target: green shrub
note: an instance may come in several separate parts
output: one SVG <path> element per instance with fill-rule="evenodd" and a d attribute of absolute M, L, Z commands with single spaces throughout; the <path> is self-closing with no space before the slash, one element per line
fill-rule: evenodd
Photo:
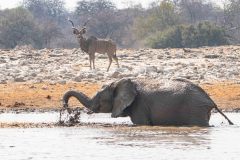
<path fill-rule="evenodd" d="M 33 16 L 32 15 L 29 11 L 20 7 L 17 8 L 4 10 L 3 14 L 0 17 L 0 44 L 6 48 L 13 48 L 18 45 L 25 44 L 30 44 L 34 43 L 35 39 L 37 39 L 34 33 L 37 31 Z"/>
<path fill-rule="evenodd" d="M 201 22 L 203 23 L 199 23 L 197 26 L 189 25 L 185 25 L 175 26 L 168 29 L 162 32 L 158 32 L 153 35 L 148 37 L 146 41 L 147 46 L 154 48 L 176 48 L 189 47 L 189 48 L 193 47 L 208 46 L 212 46 L 223 45 L 228 44 L 228 40 L 224 30 L 220 27 L 215 25 L 208 22 Z"/>
<path fill-rule="evenodd" d="M 157 32 L 154 36 L 150 36 L 147 40 L 146 44 L 151 47 L 154 48 L 169 48 L 167 47 L 174 48 L 178 48 L 182 47 L 182 26 L 176 26 L 178 27 L 173 27 L 169 29 L 164 31 L 165 32 Z"/>

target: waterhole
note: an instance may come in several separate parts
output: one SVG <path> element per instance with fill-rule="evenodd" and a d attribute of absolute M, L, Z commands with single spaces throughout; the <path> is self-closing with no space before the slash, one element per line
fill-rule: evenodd
<path fill-rule="evenodd" d="M 230 126 L 220 114 L 214 113 L 211 118 L 210 123 L 213 127 L 202 128 L 198 127 L 183 127 L 135 126 L 130 122 L 129 118 L 110 118 L 110 114 L 93 114 L 89 115 L 85 113 L 81 114 L 80 121 L 83 125 L 70 127 L 53 125 L 53 127 L 37 127 L 37 124 L 56 124 L 59 119 L 59 112 L 31 113 L 23 113 L 18 114 L 12 113 L 4 113 L 0 114 L 0 123 L 31 123 L 33 126 L 29 128 L 13 127 L 15 128 L 0 128 L 0 160 L 26 160 L 30 159 L 43 160 L 57 159 L 83 160 L 136 160 L 158 160 L 162 159 L 171 160 L 180 160 L 178 159 L 191 160 L 195 159 L 199 160 L 208 159 L 214 160 L 225 159 L 237 160 L 240 156 L 240 113 L 225 113 L 235 124 Z M 102 125 L 84 125 L 85 124 L 104 124 Z"/>

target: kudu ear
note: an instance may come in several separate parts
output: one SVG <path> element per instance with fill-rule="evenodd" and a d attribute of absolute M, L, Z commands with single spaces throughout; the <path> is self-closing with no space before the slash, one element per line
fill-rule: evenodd
<path fill-rule="evenodd" d="M 114 117 L 119 117 L 127 107 L 131 105 L 131 104 L 134 100 L 137 94 L 136 88 L 133 82 L 129 79 L 123 79 L 121 80 L 115 84 L 114 94 L 113 101 L 113 107 L 111 116 Z"/>

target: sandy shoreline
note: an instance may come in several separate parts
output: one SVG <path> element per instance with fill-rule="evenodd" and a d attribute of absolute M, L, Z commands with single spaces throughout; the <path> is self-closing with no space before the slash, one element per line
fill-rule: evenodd
<path fill-rule="evenodd" d="M 72 89 L 80 91 L 91 97 L 102 87 L 102 83 L 81 82 L 76 83 L 71 81 L 71 83 L 61 84 L 37 83 L 39 84 L 23 83 L 0 84 L 0 111 L 11 110 L 23 110 L 27 111 L 42 110 L 46 111 L 51 110 L 56 110 L 61 109 L 62 105 L 61 99 L 64 93 L 69 90 Z M 240 84 L 232 82 L 217 82 L 209 84 L 211 83 L 200 84 L 201 88 L 202 86 L 210 96 L 216 103 L 220 108 L 226 111 L 236 111 L 240 110 Z M 75 98 L 71 98 L 69 102 L 71 107 L 83 107 Z"/>

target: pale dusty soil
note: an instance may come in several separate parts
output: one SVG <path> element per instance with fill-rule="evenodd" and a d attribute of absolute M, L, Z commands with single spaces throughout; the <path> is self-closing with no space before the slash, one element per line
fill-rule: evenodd
<path fill-rule="evenodd" d="M 11 109 L 9 110 L 27 109 L 25 108 L 34 109 L 42 109 L 47 110 L 56 109 L 60 109 L 62 106 L 61 98 L 65 92 L 71 89 L 80 91 L 91 97 L 101 88 L 102 84 L 98 83 L 86 82 L 73 82 L 65 84 L 54 84 L 42 83 L 34 84 L 24 83 L 20 83 L 0 84 L 0 109 L 2 110 Z M 240 109 L 240 84 L 231 82 L 217 82 L 215 83 L 209 83 L 201 84 L 201 87 L 203 87 L 220 108 L 229 111 L 236 111 Z M 71 107 L 80 107 L 82 106 L 76 99 L 72 98 L 69 103 Z"/>
<path fill-rule="evenodd" d="M 58 84 L 54 84 L 54 85 L 47 83 L 32 84 L 26 83 L 0 84 L 0 108 L 3 109 L 15 109 L 22 108 L 45 109 L 57 109 L 62 107 L 62 103 L 61 99 L 64 93 L 70 89 L 74 90 L 83 91 L 86 95 L 91 96 L 93 96 L 96 91 L 100 88 L 100 85 L 95 83 L 81 82 L 83 83 L 76 83 L 72 82 L 74 83 L 68 83 L 64 85 Z M 70 99 L 69 103 L 72 107 L 82 105 L 75 99 Z"/>

